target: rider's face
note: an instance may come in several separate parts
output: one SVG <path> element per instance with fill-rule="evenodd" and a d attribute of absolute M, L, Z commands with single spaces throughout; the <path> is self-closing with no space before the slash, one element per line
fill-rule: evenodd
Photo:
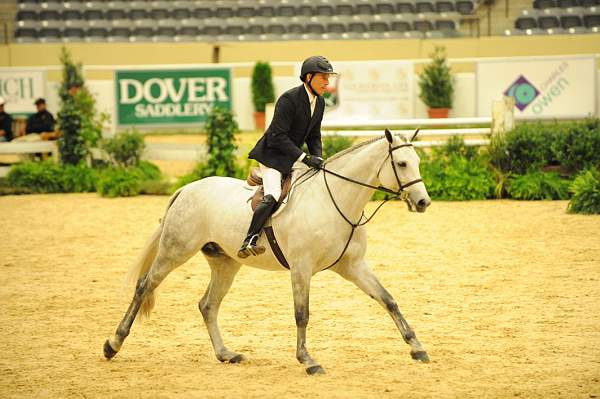
<path fill-rule="evenodd" d="M 329 83 L 329 74 L 325 73 L 315 73 L 313 78 L 311 82 L 311 86 L 315 91 L 320 96 L 324 94 Z M 311 75 L 309 74 L 307 77 L 307 83 L 310 79 Z"/>

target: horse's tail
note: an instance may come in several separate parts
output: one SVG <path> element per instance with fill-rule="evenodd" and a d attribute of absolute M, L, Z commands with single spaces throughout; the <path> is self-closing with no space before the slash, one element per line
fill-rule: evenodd
<path fill-rule="evenodd" d="M 162 219 L 161 220 L 159 225 L 145 244 L 140 254 L 128 273 L 127 282 L 135 288 L 139 279 L 146 275 L 151 267 L 157 255 L 166 215 L 169 209 L 177 197 L 180 193 L 182 189 L 178 189 L 170 199 Z M 155 304 L 155 290 L 147 292 L 139 310 L 140 315 L 148 318 Z"/>

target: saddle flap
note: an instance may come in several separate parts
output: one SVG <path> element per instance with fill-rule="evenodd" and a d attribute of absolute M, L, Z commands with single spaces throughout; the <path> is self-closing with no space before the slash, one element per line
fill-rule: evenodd
<path fill-rule="evenodd" d="M 276 206 L 273 212 L 278 209 L 280 205 L 288 195 L 291 188 L 292 175 L 290 173 L 283 181 L 281 194 Z M 260 179 L 260 186 L 255 193 L 251 199 L 251 208 L 253 212 L 259 203 L 263 199 L 264 195 L 264 189 L 262 185 L 262 176 Z M 249 180 L 252 175 L 252 171 L 247 180 L 248 184 L 253 185 L 258 185 L 256 184 L 250 184 Z"/>

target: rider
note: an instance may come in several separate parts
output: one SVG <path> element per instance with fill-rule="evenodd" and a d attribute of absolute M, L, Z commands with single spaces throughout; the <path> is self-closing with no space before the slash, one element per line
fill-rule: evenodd
<path fill-rule="evenodd" d="M 245 258 L 249 256 L 262 254 L 266 248 L 256 245 L 263 227 L 274 209 L 281 194 L 281 187 L 282 178 L 291 173 L 293 163 L 300 160 L 310 167 L 319 169 L 323 162 L 321 136 L 320 128 L 325 106 L 323 95 L 329 82 L 329 75 L 335 74 L 329 61 L 324 56 L 311 56 L 302 63 L 300 79 L 304 84 L 286 91 L 277 101 L 272 122 L 264 134 L 249 154 L 249 158 L 257 160 L 262 174 L 264 193 L 263 199 L 256 208 L 246 237 L 238 253 L 238 257 Z M 301 148 L 306 142 L 309 154 L 304 153 Z"/>

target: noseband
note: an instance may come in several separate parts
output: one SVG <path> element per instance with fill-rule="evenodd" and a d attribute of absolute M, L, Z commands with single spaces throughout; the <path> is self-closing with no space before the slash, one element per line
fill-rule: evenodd
<path fill-rule="evenodd" d="M 390 142 L 388 148 L 388 153 L 378 170 L 377 175 L 378 180 L 381 171 L 387 159 L 390 158 L 392 169 L 398 185 L 398 192 L 382 186 L 375 186 L 346 177 L 322 167 L 323 175 L 325 184 L 330 197 L 337 211 L 342 217 L 351 227 L 351 232 L 347 242 L 342 252 L 337 260 L 323 270 L 328 269 L 338 263 L 345 253 L 353 236 L 355 229 L 360 226 L 367 224 L 375 215 L 386 202 L 395 197 L 404 200 L 411 208 L 412 206 L 408 198 L 408 194 L 405 190 L 406 188 L 423 181 L 421 178 L 413 180 L 405 184 L 402 184 L 398 175 L 393 158 L 393 151 L 405 147 L 412 147 L 412 143 L 406 143 L 396 146 L 392 146 Z M 393 197 L 384 200 L 367 219 L 363 211 L 357 223 L 353 223 L 341 210 L 335 200 L 327 179 L 327 174 L 331 174 L 343 180 L 393 195 Z"/>

